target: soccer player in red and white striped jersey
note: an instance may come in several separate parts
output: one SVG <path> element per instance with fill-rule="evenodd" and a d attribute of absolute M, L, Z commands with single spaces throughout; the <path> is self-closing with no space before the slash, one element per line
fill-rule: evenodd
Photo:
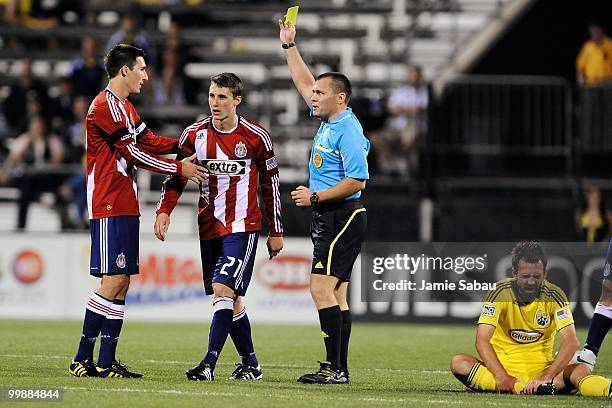
<path fill-rule="evenodd" d="M 209 176 L 200 186 L 198 222 L 206 294 L 214 294 L 213 314 L 208 351 L 200 364 L 186 373 L 190 380 L 212 380 L 215 364 L 229 332 L 243 361 L 232 375 L 232 379 L 261 379 L 261 371 L 254 353 L 249 324 L 243 300 L 251 277 L 257 242 L 258 233 L 262 226 L 262 216 L 257 197 L 258 184 L 261 187 L 269 233 L 267 244 L 270 258 L 276 256 L 283 247 L 283 231 L 278 167 L 270 135 L 262 126 L 247 118 L 237 115 L 237 106 L 241 103 L 243 86 L 239 78 L 232 73 L 223 73 L 212 78 L 209 93 L 209 104 L 212 115 L 186 128 L 179 141 L 180 157 L 187 157 L 195 153 L 198 162 L 207 168 Z M 169 217 L 177 202 L 187 181 L 182 177 L 172 176 L 165 181 L 158 206 L 155 233 L 160 240 L 164 240 L 170 221 Z"/>
<path fill-rule="evenodd" d="M 192 158 L 181 161 L 159 157 L 154 155 L 177 152 L 178 140 L 155 135 L 146 126 L 127 97 L 131 94 L 139 92 L 144 82 L 148 79 L 143 50 L 129 45 L 119 44 L 110 51 L 106 59 L 106 69 L 110 79 L 108 86 L 92 102 L 86 117 L 87 185 L 87 197 L 92 239 L 90 267 L 90 274 L 102 278 L 100 288 L 92 295 L 87 304 L 80 344 L 69 370 L 72 376 L 127 377 L 143 377 L 129 371 L 115 360 L 115 352 L 123 320 L 125 300 L 130 280 L 130 275 L 138 273 L 139 210 L 136 183 L 136 168 L 143 168 L 160 173 L 181 175 L 198 183 L 206 177 L 205 169 L 191 162 Z M 102 337 L 97 369 L 93 362 L 93 349 L 98 334 Z"/>

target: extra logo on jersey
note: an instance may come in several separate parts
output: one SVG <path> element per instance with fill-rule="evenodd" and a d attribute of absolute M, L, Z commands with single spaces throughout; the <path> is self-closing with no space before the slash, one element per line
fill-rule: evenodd
<path fill-rule="evenodd" d="M 610 276 L 611 267 L 609 262 L 606 262 L 603 273 L 603 275 L 606 279 L 609 275 Z"/>
<path fill-rule="evenodd" d="M 538 311 L 535 316 L 535 321 L 538 325 L 542 327 L 546 327 L 547 326 L 549 322 L 549 318 L 548 314 L 544 311 Z"/>
<path fill-rule="evenodd" d="M 509 334 L 512 339 L 519 343 L 526 344 L 535 342 L 542 338 L 543 333 L 536 330 L 514 329 L 509 332 Z"/>
<path fill-rule="evenodd" d="M 313 163 L 316 169 L 321 167 L 323 162 L 323 158 L 321 154 L 317 153 L 315 153 L 313 157 Z"/>
<path fill-rule="evenodd" d="M 116 260 L 116 263 L 118 267 L 122 269 L 125 268 L 126 264 L 126 258 L 123 252 L 119 254 Z"/>
<path fill-rule="evenodd" d="M 247 160 L 231 160 L 211 159 L 201 160 L 201 164 L 208 169 L 209 173 L 216 176 L 220 175 L 237 176 L 246 174 Z"/>
<path fill-rule="evenodd" d="M 241 141 L 235 146 L 235 151 L 234 149 L 235 155 L 239 158 L 244 158 L 247 154 L 247 148 L 245 144 Z"/>

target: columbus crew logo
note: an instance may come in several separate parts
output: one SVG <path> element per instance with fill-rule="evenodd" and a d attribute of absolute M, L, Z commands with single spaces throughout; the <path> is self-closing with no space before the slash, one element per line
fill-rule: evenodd
<path fill-rule="evenodd" d="M 235 155 L 239 158 L 244 158 L 247 154 L 247 148 L 245 144 L 241 141 L 235 147 Z"/>
<path fill-rule="evenodd" d="M 315 153 L 313 157 L 313 163 L 315 167 L 316 168 L 320 168 L 322 165 L 323 161 L 323 157 L 319 153 Z"/>
<path fill-rule="evenodd" d="M 116 263 L 118 267 L 122 269 L 125 268 L 126 264 L 126 258 L 123 252 L 119 254 L 116 260 Z"/>
<path fill-rule="evenodd" d="M 549 318 L 546 312 L 544 311 L 539 311 L 536 313 L 535 320 L 536 322 L 539 326 L 544 327 L 548 325 L 549 319 Z"/>

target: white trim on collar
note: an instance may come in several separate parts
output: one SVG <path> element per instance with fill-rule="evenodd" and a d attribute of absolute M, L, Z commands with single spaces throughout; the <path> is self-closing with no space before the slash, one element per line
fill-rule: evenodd
<path fill-rule="evenodd" d="M 217 129 L 214 123 L 214 118 L 211 118 L 211 124 L 214 130 L 219 133 L 226 134 L 233 133 L 231 132 L 235 131 L 240 123 L 240 118 L 242 118 L 238 115 L 236 115 L 236 124 L 232 129 L 225 131 L 224 131 Z"/>

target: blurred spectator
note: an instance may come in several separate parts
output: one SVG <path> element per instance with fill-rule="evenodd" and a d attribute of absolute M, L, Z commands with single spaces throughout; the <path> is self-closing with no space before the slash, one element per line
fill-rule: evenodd
<path fill-rule="evenodd" d="M 88 224 L 87 202 L 86 191 L 86 181 L 84 165 L 86 160 L 85 151 L 85 143 L 86 115 L 90 102 L 85 96 L 75 97 L 73 108 L 74 110 L 74 120 L 67 128 L 64 135 L 64 144 L 66 148 L 66 162 L 75 166 L 75 170 L 65 183 L 60 188 L 60 193 L 65 202 L 71 202 L 74 207 L 74 211 L 69 216 L 69 222 L 66 223 L 65 227 L 87 228 Z"/>
<path fill-rule="evenodd" d="M 385 128 L 373 138 L 377 145 L 376 149 L 381 159 L 378 164 L 381 173 L 402 177 L 410 176 L 418 167 L 418 150 L 420 139 L 424 138 L 427 130 L 428 86 L 423 81 L 420 67 L 414 66 L 409 68 L 407 85 L 394 89 L 391 93 L 387 103 L 387 108 L 389 115 Z"/>
<path fill-rule="evenodd" d="M 600 189 L 596 186 L 591 186 L 586 189 L 586 196 L 582 205 L 576 209 L 575 216 L 576 229 L 579 239 L 588 242 L 594 242 L 607 241 L 610 237 L 612 221 L 612 213 L 606 206 L 601 197 Z"/>
<path fill-rule="evenodd" d="M 154 90 L 154 99 L 156 105 L 165 105 L 182 106 L 186 104 L 186 100 L 183 88 L 184 85 L 183 81 L 182 66 L 180 66 L 179 55 L 177 50 L 170 48 L 166 48 L 162 55 L 163 66 L 161 74 L 155 79 Z"/>
<path fill-rule="evenodd" d="M 108 53 L 116 44 L 123 43 L 135 46 L 144 50 L 146 55 L 145 59 L 148 65 L 156 66 L 156 59 L 155 50 L 151 46 L 147 35 L 145 31 L 137 31 L 137 25 L 139 24 L 136 12 L 133 10 L 122 16 L 120 24 L 120 29 L 111 36 L 106 45 L 105 53 Z"/>
<path fill-rule="evenodd" d="M 19 189 L 20 193 L 18 201 L 18 219 L 17 230 L 23 230 L 26 226 L 28 210 L 31 202 L 36 199 L 40 192 L 54 192 L 56 196 L 56 208 L 59 213 L 63 227 L 67 221 L 65 204 L 57 189 L 66 178 L 61 173 L 60 166 L 62 162 L 64 153 L 61 141 L 57 136 L 46 134 L 45 122 L 41 116 L 34 116 L 30 119 L 28 131 L 15 139 L 10 148 L 9 155 L 0 171 L 0 184 L 9 183 Z"/>
<path fill-rule="evenodd" d="M 28 59 L 21 60 L 20 75 L 18 82 L 11 86 L 9 93 L 3 104 L 3 111 L 7 121 L 13 132 L 17 134 L 26 130 L 28 125 L 28 114 L 41 114 L 47 111 L 48 94 L 47 87 L 40 81 L 34 78 L 32 72 L 32 62 Z"/>
<path fill-rule="evenodd" d="M 122 16 L 120 24 L 120 29 L 112 35 L 106 45 L 106 54 L 117 44 L 123 43 L 135 46 L 142 49 L 145 53 L 145 59 L 147 66 L 155 67 L 157 60 L 155 50 L 151 45 L 145 31 L 139 30 L 138 25 L 139 23 L 136 9 L 133 9 Z M 155 81 L 154 71 L 149 69 L 147 71 L 150 80 L 144 82 L 142 94 L 133 95 L 129 98 L 135 105 L 139 105 L 143 101 L 149 104 L 153 103 L 154 97 L 153 84 Z"/>
<path fill-rule="evenodd" d="M 184 95 L 185 104 L 197 104 L 197 99 L 201 85 L 201 81 L 191 78 L 184 74 L 184 66 L 188 63 L 192 61 L 191 49 L 186 45 L 183 39 L 182 30 L 181 26 L 174 20 L 170 26 L 166 37 L 162 53 L 161 69 L 162 73 L 166 62 L 163 54 L 169 50 L 171 50 L 177 54 L 171 58 L 177 59 L 177 74 L 182 84 L 182 91 Z"/>
<path fill-rule="evenodd" d="M 52 1 L 40 0 L 9 0 L 7 5 L 6 14 L 6 19 L 9 24 L 22 26 L 33 29 L 46 29 L 58 26 L 61 18 L 61 0 Z"/>
<path fill-rule="evenodd" d="M 577 77 L 579 83 L 591 86 L 596 86 L 612 82 L 612 40 L 605 35 L 603 27 L 597 23 L 590 23 L 589 26 L 590 39 L 585 42 L 581 49 L 576 61 Z"/>
<path fill-rule="evenodd" d="M 74 96 L 84 96 L 91 102 L 105 85 L 106 79 L 105 70 L 98 55 L 97 44 L 95 39 L 91 36 L 87 36 L 83 38 L 81 45 L 81 57 L 73 61 L 69 76 L 72 83 L 73 92 Z"/>
<path fill-rule="evenodd" d="M 65 77 L 59 79 L 58 85 L 50 90 L 50 101 L 49 105 L 51 118 L 51 126 L 50 128 L 52 133 L 61 134 L 65 128 L 73 119 L 73 105 L 72 85 L 69 79 Z"/>

